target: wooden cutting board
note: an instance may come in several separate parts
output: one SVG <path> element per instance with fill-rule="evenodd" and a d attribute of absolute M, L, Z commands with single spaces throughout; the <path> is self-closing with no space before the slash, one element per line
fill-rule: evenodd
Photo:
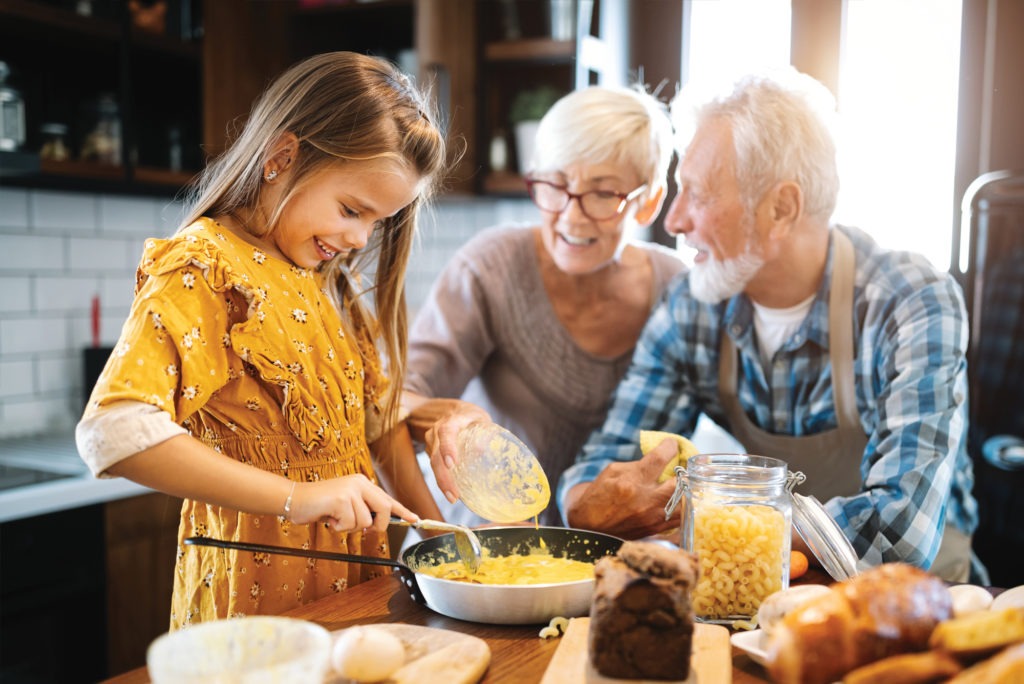
<path fill-rule="evenodd" d="M 572 618 L 540 684 L 666 684 L 660 681 L 608 678 L 597 672 L 589 661 L 588 652 L 589 617 Z M 686 684 L 730 684 L 732 679 L 732 655 L 728 629 L 723 626 L 695 623 L 692 644 L 691 673 Z"/>
<path fill-rule="evenodd" d="M 394 634 L 404 643 L 406 655 L 406 663 L 382 684 L 477 684 L 489 666 L 491 655 L 489 647 L 482 639 L 448 630 L 393 623 L 372 624 L 372 626 Z M 329 670 L 324 684 L 340 684 L 350 681 Z M 331 633 L 333 645 L 346 630 L 338 630 Z"/>

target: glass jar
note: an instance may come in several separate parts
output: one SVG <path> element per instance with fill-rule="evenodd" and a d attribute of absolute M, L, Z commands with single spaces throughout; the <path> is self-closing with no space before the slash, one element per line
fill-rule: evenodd
<path fill-rule="evenodd" d="M 112 94 L 104 93 L 93 102 L 89 103 L 87 109 L 87 117 L 92 125 L 81 146 L 80 156 L 82 160 L 98 162 L 113 165 L 120 165 L 122 161 L 122 129 L 118 103 Z"/>
<path fill-rule="evenodd" d="M 25 105 L 20 92 L 9 84 L 7 80 L 11 72 L 6 62 L 0 60 L 0 150 L 9 151 L 18 151 L 26 140 L 25 119 Z"/>
<path fill-rule="evenodd" d="M 698 556 L 701 574 L 691 597 L 696 618 L 704 622 L 727 624 L 754 619 L 762 601 L 773 593 L 788 588 L 792 521 L 792 501 L 789 488 L 804 477 L 800 473 L 790 474 L 786 463 L 780 459 L 744 454 L 703 454 L 689 457 L 684 471 L 678 470 L 678 483 L 684 490 L 686 500 L 682 512 L 683 546 Z"/>
<path fill-rule="evenodd" d="M 43 139 L 40 151 L 40 158 L 45 160 L 60 161 L 67 160 L 70 156 L 67 140 L 68 129 L 67 125 L 61 123 L 51 122 L 41 125 L 40 130 Z"/>

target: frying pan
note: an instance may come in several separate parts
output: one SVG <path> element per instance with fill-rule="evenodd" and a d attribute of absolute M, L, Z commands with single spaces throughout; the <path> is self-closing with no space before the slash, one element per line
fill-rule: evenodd
<path fill-rule="evenodd" d="M 331 552 L 193 537 L 185 540 L 185 544 L 213 546 L 246 551 L 284 554 L 340 561 L 390 566 L 398 572 L 412 599 L 436 612 L 456 619 L 489 624 L 545 624 L 555 616 L 574 617 L 585 615 L 589 611 L 595 581 L 591 579 L 563 583 L 520 585 L 487 585 L 443 579 L 424 574 L 419 569 L 459 559 L 453 534 L 445 534 L 415 543 L 403 552 L 400 560 Z M 509 526 L 474 530 L 482 547 L 492 555 L 522 555 L 546 547 L 553 556 L 591 562 L 616 552 L 624 541 L 611 535 L 577 529 L 557 527 Z"/>

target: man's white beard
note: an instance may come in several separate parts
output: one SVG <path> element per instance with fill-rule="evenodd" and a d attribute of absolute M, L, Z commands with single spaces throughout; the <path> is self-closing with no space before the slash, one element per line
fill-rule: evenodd
<path fill-rule="evenodd" d="M 720 261 L 709 256 L 708 260 L 693 265 L 689 274 L 691 292 L 697 300 L 710 304 L 715 304 L 739 294 L 765 263 L 763 257 L 755 252 L 748 246 L 747 251 L 735 258 Z"/>

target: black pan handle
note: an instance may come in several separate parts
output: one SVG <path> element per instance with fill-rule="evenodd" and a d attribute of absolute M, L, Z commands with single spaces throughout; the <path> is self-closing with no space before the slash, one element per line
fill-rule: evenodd
<path fill-rule="evenodd" d="M 406 564 L 391 559 L 336 552 L 322 551 L 238 541 L 229 541 L 205 537 L 189 537 L 184 540 L 185 545 L 207 546 L 258 553 L 268 553 L 290 555 L 324 560 L 388 566 L 398 571 L 400 578 L 415 602 L 427 605 L 426 600 L 419 587 L 413 570 Z"/>

